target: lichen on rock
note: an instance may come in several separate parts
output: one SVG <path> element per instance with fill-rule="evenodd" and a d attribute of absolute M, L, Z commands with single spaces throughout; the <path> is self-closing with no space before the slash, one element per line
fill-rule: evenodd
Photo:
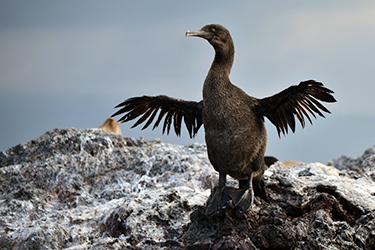
<path fill-rule="evenodd" d="M 40 137 L 0 153 L 0 249 L 341 249 L 375 249 L 375 150 L 369 148 L 361 159 L 342 158 L 330 161 L 330 167 L 319 163 L 299 164 L 286 169 L 280 161 L 265 170 L 264 181 L 269 201 L 256 197 L 253 207 L 246 213 L 241 213 L 229 203 L 221 211 L 208 218 L 204 213 L 204 206 L 210 194 L 210 190 L 217 183 L 218 175 L 209 163 L 205 145 L 196 143 L 188 146 L 171 145 L 158 140 L 134 139 L 96 129 L 81 130 L 72 128 L 49 131 Z M 232 178 L 231 185 L 236 183 Z"/>

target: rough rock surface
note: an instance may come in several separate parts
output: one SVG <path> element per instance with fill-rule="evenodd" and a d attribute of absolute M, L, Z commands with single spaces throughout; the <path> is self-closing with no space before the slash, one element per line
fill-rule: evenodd
<path fill-rule="evenodd" d="M 341 173 L 356 179 L 363 177 L 371 177 L 374 182 L 375 180 L 375 146 L 368 149 L 363 153 L 363 155 L 357 158 L 342 156 L 340 158 L 331 160 L 327 164 L 333 166 L 342 171 Z"/>
<path fill-rule="evenodd" d="M 133 139 L 96 129 L 77 130 L 73 129 L 55 129 L 38 138 L 0 153 L 0 249 L 375 249 L 375 148 L 366 151 L 361 159 L 342 158 L 330 161 L 331 167 L 318 163 L 297 165 L 287 168 L 278 162 L 265 171 L 264 179 L 269 201 L 256 197 L 252 209 L 244 215 L 230 204 L 211 217 L 204 216 L 204 205 L 218 177 L 208 161 L 205 146 L 200 144 L 181 146 L 164 143 L 159 140 Z M 236 181 L 229 180 L 231 185 L 236 185 Z"/>

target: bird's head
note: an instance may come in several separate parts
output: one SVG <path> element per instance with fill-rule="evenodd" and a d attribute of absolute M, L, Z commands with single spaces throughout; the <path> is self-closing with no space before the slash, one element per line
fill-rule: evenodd
<path fill-rule="evenodd" d="M 214 48 L 217 53 L 221 52 L 225 54 L 226 54 L 233 51 L 234 54 L 234 48 L 233 41 L 229 32 L 226 28 L 221 25 L 217 24 L 208 24 L 210 25 L 206 25 L 199 30 L 195 31 L 187 31 L 185 34 L 186 37 L 194 36 L 203 38 L 207 40 Z"/>

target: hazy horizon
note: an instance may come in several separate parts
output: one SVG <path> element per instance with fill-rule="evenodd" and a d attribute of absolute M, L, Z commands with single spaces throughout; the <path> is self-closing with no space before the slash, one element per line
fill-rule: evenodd
<path fill-rule="evenodd" d="M 295 160 L 326 163 L 330 159 L 344 155 L 358 157 L 368 148 L 375 145 L 375 136 L 372 128 L 375 122 L 374 96 L 375 62 L 375 2 L 334 1 L 326 2 L 274 1 L 253 2 L 243 1 L 197 1 L 185 2 L 165 1 L 161 2 L 147 1 L 138 2 L 128 1 L 23 1 L 1 1 L 0 6 L 0 103 L 2 107 L 0 125 L 0 152 L 40 136 L 50 129 L 67 127 L 94 128 L 99 126 L 115 111 L 113 107 L 127 98 L 134 96 L 163 94 L 187 100 L 201 101 L 202 85 L 215 53 L 212 48 L 204 39 L 184 37 L 186 30 L 196 30 L 209 23 L 220 23 L 229 29 L 234 40 L 236 53 L 230 80 L 250 95 L 260 98 L 272 95 L 303 80 L 315 79 L 334 91 L 338 103 L 325 105 L 333 113 L 313 121 L 314 125 L 307 124 L 304 130 L 298 125 L 296 133 L 279 138 L 273 125 L 267 119 L 268 142 L 267 155 L 273 155 L 282 160 Z M 180 139 L 173 132 L 168 136 L 161 136 L 161 128 L 150 130 L 130 129 L 132 123 L 121 125 L 123 135 L 131 137 L 160 138 L 164 141 L 182 145 L 205 141 L 203 128 L 194 140 L 190 140 L 185 129 Z"/>

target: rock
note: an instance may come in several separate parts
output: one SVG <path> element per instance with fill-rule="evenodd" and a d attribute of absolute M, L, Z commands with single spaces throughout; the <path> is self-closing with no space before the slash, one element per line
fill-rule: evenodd
<path fill-rule="evenodd" d="M 374 182 L 375 180 L 375 146 L 368 149 L 363 153 L 363 155 L 357 158 L 342 156 L 340 158 L 331 160 L 327 164 L 335 167 L 340 170 L 342 170 L 341 174 L 349 176 L 353 178 L 358 178 L 368 176 L 370 176 Z"/>
<path fill-rule="evenodd" d="M 375 249 L 375 149 L 367 150 L 361 159 L 342 158 L 330 161 L 330 167 L 319 163 L 301 164 L 286 168 L 279 161 L 265 171 L 264 181 L 269 201 L 256 197 L 253 207 L 246 213 L 241 213 L 230 202 L 219 212 L 208 218 L 204 213 L 204 206 L 218 178 L 208 160 L 205 146 L 197 143 L 187 146 L 172 145 L 158 140 L 134 139 L 96 129 L 55 129 L 27 143 L 18 145 L 0 154 L 0 249 Z M 236 186 L 236 181 L 229 178 L 229 185 Z M 352 170 L 354 165 L 362 172 Z"/>
<path fill-rule="evenodd" d="M 233 237 L 237 237 L 239 242 L 233 249 L 324 249 L 328 246 L 332 249 L 371 249 L 375 248 L 373 237 L 375 222 L 375 199 L 371 192 L 375 191 L 375 187 L 371 180 L 365 178 L 356 180 L 340 176 L 337 169 L 317 163 L 313 164 L 297 165 L 291 168 L 286 168 L 281 164 L 277 164 L 268 169 L 264 178 L 270 201 L 269 203 L 257 197 L 253 209 L 246 214 L 241 214 L 230 205 L 222 211 L 211 218 L 203 216 L 203 207 L 194 211 L 191 217 L 191 223 L 188 230 L 182 238 L 188 243 L 201 247 L 208 245 L 215 245 L 228 240 L 228 245 Z M 211 228 L 210 236 L 201 229 Z M 246 242 L 248 248 L 242 246 Z"/>

